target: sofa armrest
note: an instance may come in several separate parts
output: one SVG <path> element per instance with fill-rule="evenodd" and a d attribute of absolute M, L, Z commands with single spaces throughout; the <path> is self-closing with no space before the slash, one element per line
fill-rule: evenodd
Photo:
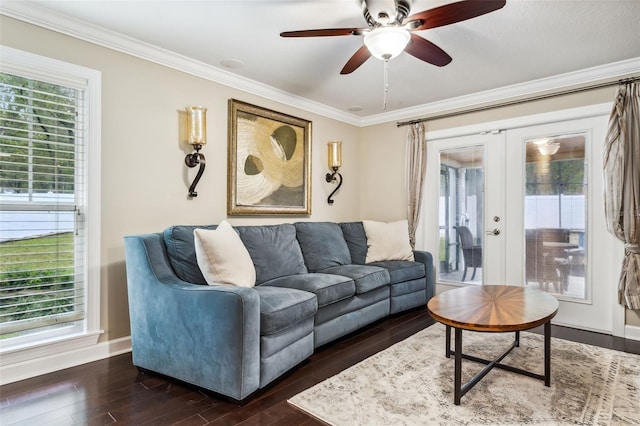
<path fill-rule="evenodd" d="M 413 250 L 415 261 L 425 264 L 427 301 L 435 295 L 435 281 L 433 261 L 433 257 L 431 253 L 425 251 Z"/>
<path fill-rule="evenodd" d="M 161 233 L 125 237 L 126 262 L 133 360 L 136 366 L 153 371 L 241 400 L 259 388 L 260 375 L 260 354 L 259 350 L 260 310 L 259 296 L 255 289 L 231 286 L 210 286 L 193 284 L 179 280 L 171 268 Z"/>

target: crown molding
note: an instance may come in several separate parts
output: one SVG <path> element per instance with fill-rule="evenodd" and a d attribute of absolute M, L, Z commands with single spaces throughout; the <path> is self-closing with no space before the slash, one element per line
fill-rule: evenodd
<path fill-rule="evenodd" d="M 452 110 L 458 110 L 520 97 L 524 97 L 545 92 L 617 78 L 640 73 L 640 57 L 605 65 L 485 91 L 374 115 L 362 117 L 301 97 L 244 77 L 238 76 L 227 71 L 150 44 L 58 13 L 37 5 L 16 1 L 5 1 L 0 4 L 0 14 L 4 15 L 152 62 L 243 91 L 298 108 L 332 119 L 359 127 L 363 127 L 395 121 L 408 120 Z"/>
<path fill-rule="evenodd" d="M 52 11 L 41 6 L 15 1 L 7 1 L 0 3 L 0 13 L 7 16 L 41 27 L 155 63 L 217 83 L 253 94 L 356 126 L 360 126 L 361 118 L 332 107 L 286 92 L 248 78 L 239 76 L 222 69 L 116 32 Z"/>
<path fill-rule="evenodd" d="M 467 95 L 430 103 L 382 114 L 369 116 L 361 120 L 362 127 L 394 121 L 409 120 L 450 111 L 460 110 L 518 98 L 524 98 L 555 90 L 565 90 L 573 86 L 577 87 L 604 81 L 617 79 L 640 73 L 640 57 L 554 76 Z"/>

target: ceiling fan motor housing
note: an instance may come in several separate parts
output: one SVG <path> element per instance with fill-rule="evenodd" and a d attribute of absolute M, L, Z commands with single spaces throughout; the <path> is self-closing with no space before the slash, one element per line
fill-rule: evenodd
<path fill-rule="evenodd" d="M 403 21 L 409 14 L 411 6 L 410 0 L 362 0 L 361 6 L 364 17 L 371 28 L 390 25 L 397 26 L 401 25 Z"/>

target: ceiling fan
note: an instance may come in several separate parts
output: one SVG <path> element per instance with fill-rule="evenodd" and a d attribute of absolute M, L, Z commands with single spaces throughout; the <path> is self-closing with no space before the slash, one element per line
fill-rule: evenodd
<path fill-rule="evenodd" d="M 341 70 L 340 74 L 348 74 L 353 72 L 372 56 L 387 61 L 405 51 L 416 58 L 440 67 L 449 64 L 452 59 L 445 51 L 433 43 L 414 33 L 416 32 L 443 26 L 466 20 L 492 12 L 501 8 L 506 4 L 506 0 L 463 0 L 420 12 L 410 16 L 411 0 L 388 0 L 384 3 L 393 3 L 393 10 L 388 6 L 380 7 L 381 1 L 368 0 L 372 7 L 367 4 L 367 0 L 362 0 L 362 11 L 369 28 L 348 28 L 318 29 L 282 32 L 280 37 L 297 37 L 356 36 L 364 35 L 364 45 L 356 51 Z"/>

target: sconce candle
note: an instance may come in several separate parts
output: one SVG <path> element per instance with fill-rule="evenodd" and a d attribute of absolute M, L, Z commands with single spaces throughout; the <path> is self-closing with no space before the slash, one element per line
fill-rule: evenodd
<path fill-rule="evenodd" d="M 188 141 L 193 147 L 196 152 L 186 155 L 185 163 L 190 169 L 199 164 L 199 169 L 194 180 L 189 189 L 189 197 L 197 197 L 196 187 L 205 169 L 205 156 L 199 152 L 203 145 L 206 144 L 206 114 L 207 108 L 199 106 L 191 106 L 186 108 L 187 116 Z"/>
<path fill-rule="evenodd" d="M 341 147 L 342 143 L 341 141 L 329 141 L 328 144 L 328 163 L 329 169 L 337 169 L 341 167 L 342 159 Z"/>
<path fill-rule="evenodd" d="M 187 112 L 187 125 L 189 133 L 189 143 L 193 145 L 202 145 L 206 144 L 206 114 L 207 108 L 199 106 L 191 106 L 186 108 Z"/>
<path fill-rule="evenodd" d="M 341 187 L 343 179 L 341 174 L 338 171 L 342 164 L 341 141 L 329 141 L 328 144 L 328 167 L 334 172 L 330 173 L 327 173 L 325 178 L 327 182 L 331 183 L 332 182 L 338 180 L 338 185 L 329 196 L 327 200 L 329 205 L 334 203 L 333 196 L 338 190 Z"/>

